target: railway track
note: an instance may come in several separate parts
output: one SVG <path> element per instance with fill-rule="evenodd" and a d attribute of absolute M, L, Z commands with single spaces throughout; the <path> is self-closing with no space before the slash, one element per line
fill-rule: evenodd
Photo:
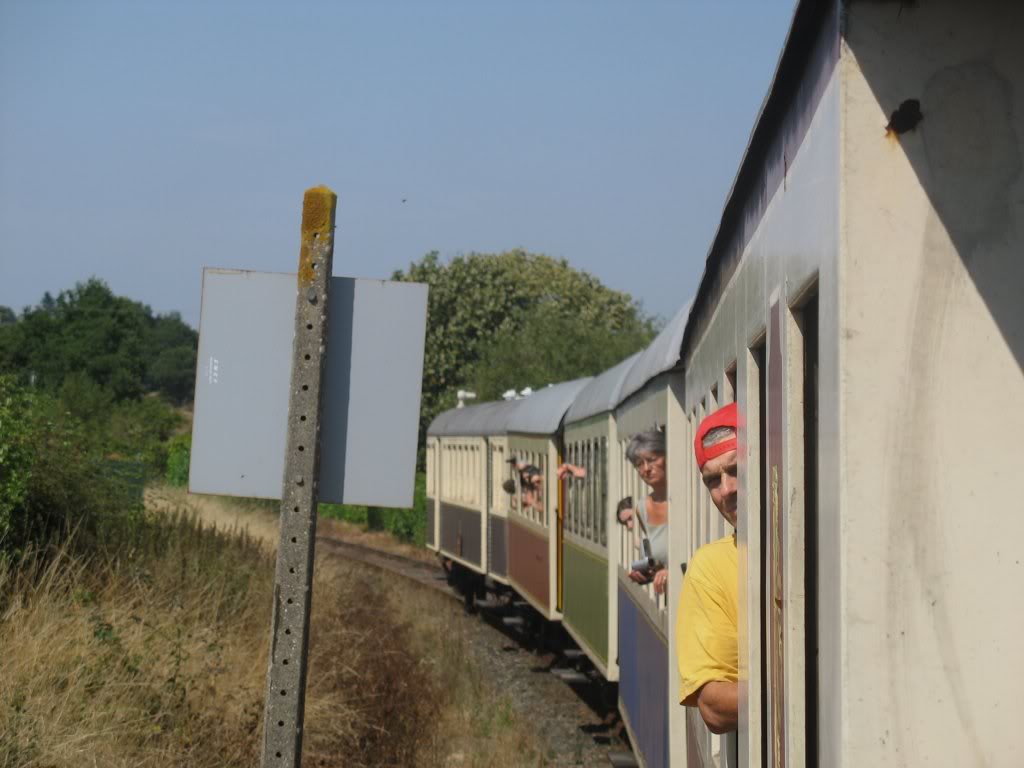
<path fill-rule="evenodd" d="M 449 585 L 446 576 L 438 566 L 411 559 L 404 556 L 375 549 L 367 546 L 346 541 L 327 535 L 318 535 L 317 544 L 338 555 L 394 573 L 458 601 L 463 599 L 461 595 Z"/>
<path fill-rule="evenodd" d="M 530 621 L 508 623 L 504 620 L 519 610 L 513 601 L 502 601 L 500 608 L 484 608 L 479 611 L 482 621 L 472 620 L 469 625 L 475 635 L 473 649 L 478 661 L 505 690 L 514 689 L 516 704 L 537 723 L 550 746 L 553 765 L 592 766 L 636 766 L 618 720 L 614 691 L 598 678 L 582 673 L 581 657 L 557 638 L 540 638 L 528 632 Z M 440 565 L 420 561 L 340 539 L 334 536 L 321 534 L 316 538 L 321 551 L 384 570 L 462 603 L 465 597 L 452 586 Z"/>

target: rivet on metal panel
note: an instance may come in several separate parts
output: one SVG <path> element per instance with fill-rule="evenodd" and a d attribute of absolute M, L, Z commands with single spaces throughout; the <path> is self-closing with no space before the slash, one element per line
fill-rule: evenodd
<path fill-rule="evenodd" d="M 317 300 L 317 292 L 315 287 L 310 287 L 307 291 L 307 298 L 309 302 L 315 304 Z"/>

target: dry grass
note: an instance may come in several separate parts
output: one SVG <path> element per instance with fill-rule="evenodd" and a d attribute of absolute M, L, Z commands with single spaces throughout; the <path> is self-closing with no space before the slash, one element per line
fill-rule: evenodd
<path fill-rule="evenodd" d="M 0 766 L 249 766 L 257 764 L 274 563 L 264 547 L 237 533 L 219 533 L 181 516 L 167 519 L 150 551 L 137 551 L 105 562 L 59 556 L 43 569 L 27 567 L 0 573 L 0 593 L 5 600 L 0 618 Z M 333 567 L 316 573 L 306 718 L 305 764 L 311 766 L 415 765 L 419 745 L 429 742 L 437 704 L 425 666 L 408 653 L 406 630 L 394 623 L 371 584 Z"/>
<path fill-rule="evenodd" d="M 378 612 L 387 610 L 398 626 L 410 655 L 422 661 L 437 707 L 433 729 L 417 748 L 415 766 L 516 768 L 545 765 L 545 749 L 534 728 L 515 713 L 508 695 L 499 691 L 471 652 L 472 632 L 460 605 L 441 595 L 410 583 L 407 587 L 387 594 L 384 603 L 375 607 Z M 238 527 L 270 544 L 277 536 L 277 519 L 266 504 L 238 500 L 190 496 L 179 490 L 160 488 L 159 494 L 178 503 L 187 503 L 208 522 Z M 317 530 L 342 539 L 433 563 L 435 556 L 425 549 L 399 542 L 386 532 L 368 532 L 350 523 L 320 518 Z M 350 566 L 338 559 L 321 558 L 318 567 L 338 579 L 336 589 L 344 591 L 352 586 L 353 572 L 366 573 L 362 566 Z M 379 594 L 378 588 L 362 583 L 358 588 L 362 593 Z M 314 597 L 314 606 L 323 599 L 320 586 Z"/>
<path fill-rule="evenodd" d="M 417 587 L 395 595 L 393 602 L 396 617 L 412 628 L 412 651 L 428 664 L 440 698 L 440 713 L 431 741 L 420 754 L 425 764 L 455 768 L 522 768 L 548 765 L 545 746 L 532 724 L 517 713 L 508 694 L 499 689 L 471 650 L 475 618 L 466 618 L 460 605 L 443 596 Z"/>
<path fill-rule="evenodd" d="M 162 513 L 134 549 L 106 559 L 59 556 L 40 565 L 0 570 L 0 768 L 250 766 L 258 763 L 274 560 L 266 539 L 276 534 L 276 519 L 259 509 L 209 498 L 189 499 L 162 488 L 147 500 Z M 527 723 L 521 722 L 471 659 L 470 640 L 456 604 L 417 588 L 387 593 L 365 568 L 322 557 L 315 576 L 304 752 L 304 766 L 541 766 L 541 749 Z"/>
<path fill-rule="evenodd" d="M 5 603 L 0 621 L 0 766 L 94 766 L 251 765 L 253 734 L 259 722 L 261 690 L 259 675 L 253 675 L 257 657 L 266 657 L 265 615 L 269 607 L 270 572 L 266 555 L 245 538 L 219 535 L 180 518 L 167 523 L 145 547 L 109 560 L 57 557 L 41 568 L 27 565 L 0 573 L 0 591 Z"/>

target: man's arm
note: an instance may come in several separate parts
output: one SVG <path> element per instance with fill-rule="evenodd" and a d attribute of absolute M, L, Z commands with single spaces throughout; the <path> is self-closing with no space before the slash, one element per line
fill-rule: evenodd
<path fill-rule="evenodd" d="M 713 681 L 707 683 L 684 701 L 684 705 L 697 706 L 704 721 L 711 732 L 719 734 L 735 731 L 738 726 L 738 682 Z"/>

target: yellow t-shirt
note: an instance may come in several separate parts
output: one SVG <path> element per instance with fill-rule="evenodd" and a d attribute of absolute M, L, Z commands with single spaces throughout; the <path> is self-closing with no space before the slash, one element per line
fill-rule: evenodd
<path fill-rule="evenodd" d="M 683 701 L 707 683 L 713 681 L 738 681 L 737 621 L 738 617 L 738 585 L 737 550 L 734 534 L 719 540 L 703 546 L 693 556 L 684 579 L 676 622 L 676 642 L 679 672 L 681 676 L 681 700 Z"/>

